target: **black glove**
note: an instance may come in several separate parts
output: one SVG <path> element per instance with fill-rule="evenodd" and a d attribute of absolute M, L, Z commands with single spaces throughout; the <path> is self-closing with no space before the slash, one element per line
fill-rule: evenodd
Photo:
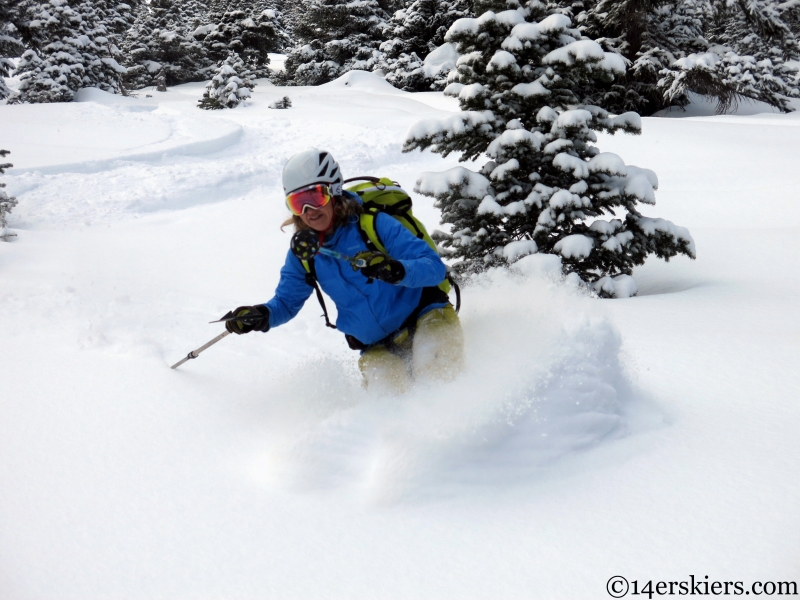
<path fill-rule="evenodd" d="M 392 284 L 396 284 L 403 280 L 405 276 L 405 268 L 400 262 L 380 252 L 376 252 L 365 251 L 357 254 L 354 258 L 358 260 L 365 260 L 366 266 L 360 268 L 361 272 L 370 279 L 377 279 Z"/>
<path fill-rule="evenodd" d="M 245 334 L 254 331 L 268 332 L 269 328 L 269 309 L 264 305 L 258 305 L 254 306 L 241 306 L 227 313 L 223 318 L 235 317 L 245 317 L 241 320 L 230 320 L 225 323 L 226 330 L 231 333 L 238 334 Z"/>

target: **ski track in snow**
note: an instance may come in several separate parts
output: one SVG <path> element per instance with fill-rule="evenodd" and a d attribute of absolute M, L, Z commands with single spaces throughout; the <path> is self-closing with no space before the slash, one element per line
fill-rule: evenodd
<path fill-rule="evenodd" d="M 116 99 L 96 90 L 84 90 L 80 102 L 67 106 L 67 121 L 60 106 L 11 106 L 2 114 L 6 145 L 23 149 L 12 154 L 14 167 L 7 172 L 8 191 L 27 200 L 15 211 L 16 227 L 68 227 L 75 224 L 100 224 L 161 210 L 178 210 L 206 203 L 224 201 L 254 192 L 264 198 L 281 195 L 280 176 L 283 165 L 292 154 L 307 147 L 335 148 L 338 160 L 351 166 L 353 175 L 383 172 L 405 177 L 410 190 L 423 159 L 420 155 L 403 155 L 400 150 L 404 130 L 377 126 L 371 118 L 365 126 L 352 116 L 353 93 L 328 90 L 334 115 L 338 107 L 342 117 L 319 127 L 316 103 L 306 102 L 301 94 L 292 110 L 243 115 L 247 131 L 231 120 L 242 115 L 217 114 L 213 111 L 192 110 L 192 103 L 175 99 L 196 94 L 201 88 L 196 84 L 188 84 L 168 93 L 160 105 L 150 98 L 142 105 L 126 98 Z M 427 105 L 401 96 L 394 104 L 408 105 L 407 121 L 414 121 L 414 113 Z M 25 128 L 34 110 L 37 121 L 33 132 Z M 60 133 L 54 143 L 41 143 L 54 130 Z M 380 113 L 373 100 L 364 100 L 365 107 Z M 76 155 L 85 155 L 88 160 L 76 160 Z"/>

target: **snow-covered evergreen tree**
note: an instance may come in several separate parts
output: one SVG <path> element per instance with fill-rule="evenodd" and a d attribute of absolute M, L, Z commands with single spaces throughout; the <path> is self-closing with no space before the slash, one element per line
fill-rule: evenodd
<path fill-rule="evenodd" d="M 443 83 L 447 74 L 425 68 L 424 59 L 433 51 L 444 44 L 444 36 L 451 25 L 458 19 L 471 15 L 471 5 L 467 0 L 414 0 L 409 6 L 396 12 L 385 30 L 385 34 L 389 39 L 380 45 L 382 56 L 380 67 L 385 74 L 387 80 L 396 87 L 410 91 L 425 91 L 438 88 Z"/>
<path fill-rule="evenodd" d="M 71 101 L 76 91 L 84 86 L 86 70 L 82 52 L 84 46 L 90 43 L 89 39 L 81 35 L 82 15 L 64 0 L 51 0 L 44 2 L 30 3 L 27 7 L 27 18 L 26 26 L 30 32 L 34 45 L 23 54 L 17 68 L 21 81 L 19 91 L 10 98 L 9 103 L 24 102 L 64 102 Z"/>
<path fill-rule="evenodd" d="M 231 53 L 220 65 L 211 81 L 207 84 L 205 93 L 199 103 L 199 108 L 206 109 L 212 109 L 235 108 L 242 101 L 250 97 L 252 90 L 255 86 L 253 73 L 247 67 L 241 58 L 235 53 Z"/>
<path fill-rule="evenodd" d="M 227 12 L 238 10 L 246 12 L 256 20 L 260 19 L 269 21 L 277 34 L 273 44 L 276 49 L 272 52 L 282 52 L 294 46 L 290 35 L 293 25 L 288 22 L 287 11 L 292 11 L 294 6 L 299 3 L 294 0 L 230 0 L 226 8 Z"/>
<path fill-rule="evenodd" d="M 695 92 L 716 98 L 721 112 L 735 104 L 738 98 L 750 98 L 764 101 L 784 110 L 788 109 L 787 97 L 796 97 L 798 90 L 796 64 L 798 53 L 797 39 L 798 29 L 792 26 L 800 4 L 778 0 L 550 0 L 549 9 L 572 17 L 584 34 L 598 41 L 605 50 L 619 53 L 632 63 L 627 73 L 613 82 L 598 84 L 592 95 L 596 103 L 612 111 L 634 110 L 648 115 L 667 106 L 684 106 L 688 101 L 688 92 Z"/>
<path fill-rule="evenodd" d="M 9 99 L 9 103 L 20 102 L 64 102 L 71 101 L 75 92 L 83 86 L 85 68 L 75 35 L 81 20 L 81 15 L 64 0 L 49 0 L 51 1 L 30 3 L 27 7 L 26 24 L 33 46 L 24 52 L 17 67 L 21 82 L 18 92 Z"/>
<path fill-rule="evenodd" d="M 166 74 L 166 70 L 163 66 L 155 78 L 155 83 L 156 91 L 161 92 L 167 92 Z"/>
<path fill-rule="evenodd" d="M 371 71 L 379 67 L 381 56 L 379 48 L 388 16 L 377 0 L 303 0 L 302 8 L 298 13 L 294 34 L 300 45 L 289 54 L 286 61 L 286 76 L 296 85 L 318 85 L 332 80 L 348 71 L 357 69 Z"/>
<path fill-rule="evenodd" d="M 272 47 L 272 52 L 283 53 L 294 46 L 291 35 L 289 25 L 283 13 L 278 8 L 265 8 L 254 14 L 260 15 L 261 19 L 268 21 L 271 25 L 275 32 L 275 38 L 271 41 Z M 257 6 L 262 3 L 256 3 Z"/>
<path fill-rule="evenodd" d="M 257 13 L 240 10 L 232 10 L 222 13 L 210 13 L 209 23 L 196 29 L 193 34 L 194 39 L 202 42 L 209 57 L 213 60 L 222 60 L 231 52 L 235 52 L 242 58 L 246 65 L 260 77 L 268 75 L 267 66 L 269 62 L 268 53 L 280 51 L 289 41 L 282 25 L 280 15 L 276 10 L 267 9 Z"/>
<path fill-rule="evenodd" d="M 268 108 L 273 109 L 286 109 L 291 108 L 292 104 L 291 99 L 287 96 L 285 96 L 279 100 L 275 101 L 268 106 Z"/>
<path fill-rule="evenodd" d="M 776 10 L 782 19 L 789 27 L 796 37 L 800 32 L 800 1 L 796 0 L 787 0 L 779 3 L 776 7 Z"/>
<path fill-rule="evenodd" d="M 716 2 L 706 30 L 708 44 L 705 51 L 690 53 L 676 61 L 663 74 L 658 86 L 668 101 L 692 91 L 716 98 L 719 112 L 726 112 L 742 99 L 760 100 L 787 112 L 791 110 L 789 99 L 800 97 L 800 46 L 797 39 L 800 32 L 791 27 L 794 11 L 800 8 L 788 2 L 779 3 L 774 0 L 731 0 Z"/>
<path fill-rule="evenodd" d="M 5 82 L 5 78 L 9 76 L 11 71 L 15 67 L 10 59 L 19 57 L 25 50 L 17 26 L 19 15 L 19 3 L 9 0 L 3 0 L 0 4 L 0 99 L 9 97 L 10 91 Z"/>
<path fill-rule="evenodd" d="M 122 58 L 118 43 L 130 19 L 130 6 L 103 0 L 47 0 L 43 2 L 28 2 L 26 6 L 26 18 L 23 28 L 30 47 L 22 56 L 17 69 L 21 82 L 18 93 L 10 98 L 9 102 L 49 102 L 70 101 L 76 91 L 82 87 L 96 87 L 114 93 L 122 92 L 121 77 L 126 71 L 117 60 Z"/>
<path fill-rule="evenodd" d="M 213 72 L 214 62 L 207 58 L 204 47 L 190 35 L 202 15 L 195 8 L 190 15 L 183 15 L 183 4 L 175 0 L 151 0 L 150 4 L 142 3 L 133 25 L 126 36 L 124 50 L 126 58 L 125 65 L 128 69 L 126 80 L 132 88 L 140 88 L 154 85 L 156 77 L 163 67 L 166 73 L 167 84 L 171 86 L 192 81 L 201 81 L 208 78 Z"/>
<path fill-rule="evenodd" d="M 193 32 L 196 28 L 209 23 L 209 13 L 212 12 L 208 0 L 180 0 L 180 11 L 182 18 L 184 31 Z"/>
<path fill-rule="evenodd" d="M 452 24 L 458 19 L 471 16 L 471 3 L 464 0 L 414 0 L 409 6 L 396 12 L 392 18 L 386 31 L 389 41 L 383 44 L 387 49 L 391 46 L 398 47 L 399 52 L 414 53 L 423 58 L 430 52 L 445 43 L 444 37 Z"/>
<path fill-rule="evenodd" d="M 397 56 L 392 52 L 383 54 L 379 63 L 380 70 L 384 73 L 385 79 L 395 87 L 407 91 L 428 91 L 433 90 L 442 91 L 446 80 L 446 74 L 434 73 L 436 74 L 426 72 L 424 60 L 415 53 L 400 52 Z"/>
<path fill-rule="evenodd" d="M 583 103 L 584 90 L 597 80 L 606 81 L 625 73 L 625 61 L 617 54 L 605 52 L 596 42 L 582 37 L 564 14 L 546 15 L 544 4 L 532 0 L 524 7 L 457 21 L 447 33 L 447 40 L 456 44 L 461 57 L 445 93 L 459 98 L 462 113 L 444 119 L 423 121 L 412 127 L 403 150 L 430 149 L 439 154 L 460 153 L 460 160 L 473 160 L 485 155 L 489 159 L 478 173 L 461 167 L 442 173 L 425 173 L 417 183 L 416 191 L 434 197 L 453 233 L 439 238 L 445 254 L 460 260 L 454 266 L 463 273 L 507 263 L 535 251 L 561 255 L 565 273 L 576 273 L 583 281 L 596 283 L 601 294 L 616 295 L 614 281 L 605 277 L 629 277 L 634 266 L 642 264 L 649 253 L 667 259 L 679 253 L 694 257 L 694 244 L 688 231 L 662 219 L 646 218 L 639 211 L 639 204 L 654 204 L 657 181 L 654 172 L 627 165 L 616 155 L 598 150 L 595 131 L 640 133 L 640 118 L 636 112 L 613 116 L 601 108 Z"/>
<path fill-rule="evenodd" d="M 121 49 L 124 37 L 134 20 L 134 12 L 131 7 L 138 5 L 138 0 L 128 0 L 127 4 L 112 0 L 88 0 L 80 3 L 80 11 L 82 19 L 82 31 L 91 41 L 89 54 L 84 47 L 84 59 L 89 80 L 88 85 L 114 93 L 124 93 L 125 90 L 121 83 L 121 78 L 127 70 L 120 64 L 123 60 Z"/>
<path fill-rule="evenodd" d="M 689 101 L 685 93 L 667 100 L 658 85 L 664 69 L 668 69 L 677 60 L 691 53 L 704 50 L 707 46 L 703 30 L 712 11 L 709 0 L 585 0 L 571 3 L 562 12 L 572 17 L 584 34 L 600 43 L 604 50 L 619 53 L 631 63 L 627 72 L 612 82 L 598 82 L 592 96 L 594 102 L 611 111 L 622 112 L 628 110 L 649 114 L 671 105 L 684 105 Z"/>
<path fill-rule="evenodd" d="M 8 231 L 7 226 L 7 216 L 18 202 L 16 198 L 8 196 L 4 189 L 7 184 L 0 182 L 0 240 L 9 242 L 9 238 L 17 235 Z M 0 175 L 4 174 L 6 169 L 14 166 L 10 163 L 0 164 Z M 9 150 L 0 150 L 0 159 L 4 159 L 9 154 Z"/>

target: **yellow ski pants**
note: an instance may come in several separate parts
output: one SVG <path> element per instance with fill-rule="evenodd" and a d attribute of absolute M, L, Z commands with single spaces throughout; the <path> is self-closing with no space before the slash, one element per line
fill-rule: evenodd
<path fill-rule="evenodd" d="M 458 316 L 453 307 L 449 305 L 443 308 L 434 309 L 421 316 L 417 321 L 416 330 L 413 336 L 405 329 L 394 338 L 391 350 L 383 345 L 374 346 L 363 353 L 358 361 L 366 388 L 380 393 L 399 394 L 407 390 L 412 378 L 417 381 L 433 380 L 450 381 L 463 369 L 463 353 L 464 345 L 463 334 Z"/>

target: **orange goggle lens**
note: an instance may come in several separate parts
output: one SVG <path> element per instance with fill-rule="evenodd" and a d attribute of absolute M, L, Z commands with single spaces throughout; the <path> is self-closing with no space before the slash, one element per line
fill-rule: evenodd
<path fill-rule="evenodd" d="M 317 184 L 297 190 L 287 195 L 286 202 L 288 209 L 295 215 L 302 215 L 307 208 L 318 209 L 323 207 L 330 202 L 332 195 L 329 187 L 321 184 Z"/>

